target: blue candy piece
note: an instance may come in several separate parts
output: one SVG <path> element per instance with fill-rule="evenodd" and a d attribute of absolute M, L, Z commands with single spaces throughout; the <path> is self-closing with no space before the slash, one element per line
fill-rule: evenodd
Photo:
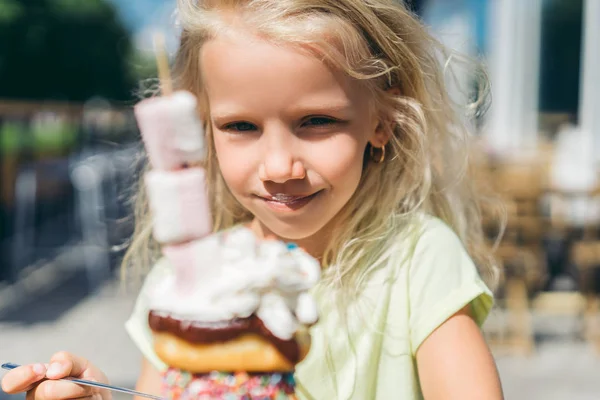
<path fill-rule="evenodd" d="M 298 248 L 298 245 L 294 243 L 287 243 L 287 249 L 289 250 L 293 250 Z"/>
<path fill-rule="evenodd" d="M 272 374 L 271 377 L 271 383 L 272 385 L 276 385 L 280 383 L 282 379 L 282 378 L 281 374 Z"/>

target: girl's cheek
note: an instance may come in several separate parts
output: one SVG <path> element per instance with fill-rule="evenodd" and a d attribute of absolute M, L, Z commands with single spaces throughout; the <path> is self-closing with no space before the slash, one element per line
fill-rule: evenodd
<path fill-rule="evenodd" d="M 221 173 L 227 184 L 234 190 L 239 189 L 253 174 L 252 162 L 247 152 L 239 151 L 235 151 L 231 149 L 221 149 L 222 151 L 217 150 L 217 154 Z"/>

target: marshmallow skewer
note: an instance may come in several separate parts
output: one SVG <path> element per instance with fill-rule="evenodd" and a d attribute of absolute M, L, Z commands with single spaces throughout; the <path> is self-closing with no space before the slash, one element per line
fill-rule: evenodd
<path fill-rule="evenodd" d="M 186 243 L 201 239 L 212 232 L 212 222 L 206 184 L 206 172 L 202 167 L 205 157 L 205 148 L 203 127 L 197 112 L 197 98 L 192 94 L 185 91 L 174 92 L 170 75 L 168 60 L 164 46 L 164 37 L 158 33 L 154 38 L 157 63 L 163 96 L 143 100 L 135 106 L 134 111 L 152 169 L 144 176 L 149 201 L 149 205 L 153 218 L 153 236 L 163 247 L 163 253 L 173 264 L 179 287 L 184 288 L 189 277 L 193 275 L 194 264 L 186 262 Z"/>
<path fill-rule="evenodd" d="M 164 47 L 164 37 L 158 33 L 154 38 L 157 61 L 162 90 L 164 96 L 147 99 L 141 102 L 134 108 L 135 114 L 152 167 L 156 169 L 169 170 L 176 170 L 186 166 L 200 164 L 204 159 L 205 149 L 204 142 L 203 127 L 197 112 L 197 98 L 192 94 L 185 91 L 173 92 L 167 56 Z"/>
<path fill-rule="evenodd" d="M 162 89 L 162 93 L 167 96 L 171 95 L 173 91 L 172 86 L 168 58 L 165 51 L 165 39 L 163 33 L 156 33 L 154 36 L 154 43 L 157 65 L 159 76 L 161 83 Z"/>

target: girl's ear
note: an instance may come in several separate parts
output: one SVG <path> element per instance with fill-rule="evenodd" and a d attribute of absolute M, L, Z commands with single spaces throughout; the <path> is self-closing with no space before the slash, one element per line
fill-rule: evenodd
<path fill-rule="evenodd" d="M 384 120 L 380 120 L 378 124 L 370 138 L 369 143 L 374 147 L 379 148 L 386 145 L 390 138 L 391 128 L 390 123 Z"/>
<path fill-rule="evenodd" d="M 373 146 L 378 148 L 386 145 L 389 142 L 391 133 L 394 131 L 393 122 L 383 116 L 380 116 L 378 123 L 369 142 Z M 387 93 L 393 96 L 399 96 L 401 93 L 400 89 L 396 87 L 387 89 Z"/>

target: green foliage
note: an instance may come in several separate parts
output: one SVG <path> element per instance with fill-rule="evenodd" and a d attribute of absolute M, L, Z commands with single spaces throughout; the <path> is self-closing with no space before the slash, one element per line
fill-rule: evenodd
<path fill-rule="evenodd" d="M 114 101 L 126 101 L 131 99 L 136 79 L 128 65 L 132 52 L 130 36 L 112 5 L 103 0 L 0 0 L 0 83 L 0 98 L 49 99 L 83 101 L 93 96 L 101 96 Z"/>
<path fill-rule="evenodd" d="M 30 152 L 34 154 L 42 154 L 56 152 L 66 153 L 70 149 L 77 145 L 78 135 L 78 127 L 73 123 L 47 124 L 27 128 L 17 123 L 9 122 L 0 125 L 0 155 L 15 155 Z"/>
<path fill-rule="evenodd" d="M 0 155 L 5 154 L 12 154 L 16 153 L 24 147 L 23 143 L 27 133 L 25 129 L 21 126 L 15 123 L 8 122 L 0 126 Z"/>
<path fill-rule="evenodd" d="M 13 20 L 19 17 L 23 12 L 23 6 L 16 0 L 0 0 L 0 24 L 7 21 Z"/>

